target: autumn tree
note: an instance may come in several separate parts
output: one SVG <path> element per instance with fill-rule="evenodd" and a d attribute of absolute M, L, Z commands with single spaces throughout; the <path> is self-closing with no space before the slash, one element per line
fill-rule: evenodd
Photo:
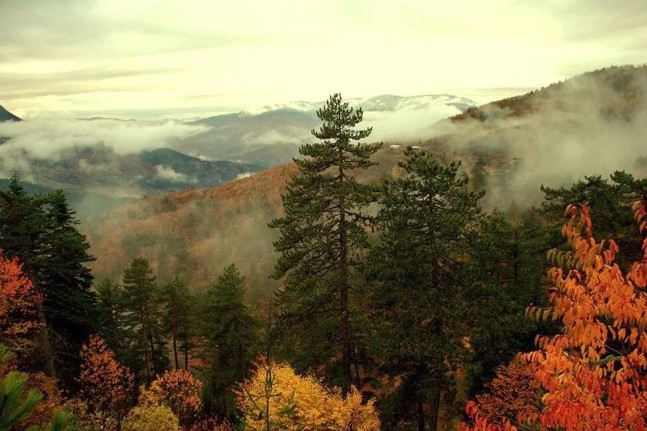
<path fill-rule="evenodd" d="M 463 353 L 465 330 L 464 311 L 464 293 L 469 245 L 479 224 L 481 215 L 478 202 L 483 193 L 470 191 L 467 177 L 459 174 L 460 163 L 442 164 L 429 153 L 408 148 L 405 152 L 407 159 L 399 165 L 403 170 L 402 177 L 386 181 L 376 224 L 381 232 L 380 241 L 369 253 L 369 278 L 372 282 L 369 305 L 372 319 L 374 352 L 383 362 L 384 370 L 405 380 L 400 389 L 408 388 L 412 396 L 409 405 L 415 406 L 419 430 L 436 430 L 441 398 L 450 388 L 449 372 Z"/>
<path fill-rule="evenodd" d="M 568 187 L 553 188 L 543 185 L 541 189 L 545 196 L 539 213 L 555 234 L 548 249 L 564 244 L 558 232 L 563 223 L 563 209 L 569 205 L 582 203 L 586 204 L 599 237 L 613 240 L 622 248 L 623 252 L 618 258 L 618 262 L 624 271 L 628 270 L 631 263 L 642 258 L 642 237 L 636 228 L 632 215 L 632 206 L 635 201 L 647 199 L 647 179 L 635 179 L 632 175 L 622 171 L 615 171 L 608 180 L 600 176 L 587 176 Z"/>
<path fill-rule="evenodd" d="M 123 422 L 122 431 L 179 431 L 180 429 L 178 418 L 173 413 L 169 407 L 162 405 L 144 405 L 134 407 L 128 414 Z"/>
<path fill-rule="evenodd" d="M 38 332 L 44 329 L 38 322 L 38 311 L 42 298 L 37 292 L 31 280 L 26 277 L 17 258 L 7 258 L 0 250 L 0 342 L 12 349 L 17 350 L 21 361 L 26 361 L 31 355 L 32 350 L 38 345 Z"/>
<path fill-rule="evenodd" d="M 285 215 L 272 221 L 269 226 L 278 230 L 280 237 L 273 245 L 280 255 L 273 276 L 277 279 L 283 279 L 285 287 L 277 296 L 279 307 L 278 323 L 289 337 L 295 351 L 306 351 L 304 367 L 323 362 L 329 365 L 337 360 L 341 371 L 338 378 L 344 392 L 348 392 L 352 382 L 358 383 L 358 372 L 352 370 L 356 362 L 354 355 L 354 330 L 351 323 L 352 295 L 359 287 L 355 281 L 360 252 L 368 247 L 366 229 L 366 207 L 374 201 L 374 188 L 360 183 L 355 178 L 355 172 L 374 165 L 370 158 L 380 146 L 357 142 L 370 136 L 371 129 L 354 129 L 363 119 L 362 108 L 354 109 L 344 102 L 339 94 L 333 94 L 317 113 L 323 123 L 319 130 L 311 132 L 320 142 L 300 146 L 299 152 L 304 158 L 294 160 L 300 172 L 290 178 L 286 194 L 282 196 Z"/>
<path fill-rule="evenodd" d="M 154 380 L 149 387 L 143 390 L 140 395 L 139 402 L 139 406 L 167 406 L 178 419 L 181 426 L 186 427 L 195 422 L 202 410 L 202 402 L 200 397 L 202 389 L 202 383 L 198 380 L 187 370 L 173 370 L 166 372 Z"/>
<path fill-rule="evenodd" d="M 103 339 L 95 335 L 90 338 L 89 342 L 82 347 L 80 355 L 81 359 L 81 370 L 79 378 L 80 390 L 80 395 L 87 403 L 91 413 L 98 418 L 102 429 L 106 429 L 109 423 L 112 429 L 119 429 L 119 425 L 128 410 L 133 397 L 134 381 L 133 374 L 127 369 L 118 363 L 112 351 L 108 349 Z"/>
<path fill-rule="evenodd" d="M 245 429 L 263 431 L 318 429 L 333 431 L 337 430 L 376 431 L 380 429 L 380 422 L 373 400 L 363 404 L 361 394 L 354 388 L 344 397 L 338 389 L 334 390 L 327 389 L 319 380 L 311 376 L 299 376 L 288 365 L 263 362 L 258 367 L 253 377 L 240 386 L 238 393 L 238 404 L 245 417 Z"/>
<path fill-rule="evenodd" d="M 161 325 L 161 300 L 153 271 L 148 261 L 143 258 L 135 258 L 124 272 L 122 283 L 123 287 L 123 293 L 122 297 L 125 314 L 124 318 L 126 327 L 129 328 L 127 352 L 129 356 L 126 363 L 139 373 L 139 378 L 143 378 L 148 382 L 152 381 L 154 376 L 162 372 L 167 362 L 165 351 L 165 342 Z"/>
<path fill-rule="evenodd" d="M 207 385 L 211 406 L 221 417 L 232 419 L 235 403 L 231 389 L 249 376 L 252 361 L 256 355 L 257 349 L 259 323 L 245 302 L 245 278 L 240 274 L 235 265 L 231 264 L 225 268 L 223 272 L 208 290 L 204 305 L 201 334 L 207 340 L 206 359 L 210 366 L 207 375 Z"/>
<path fill-rule="evenodd" d="M 562 231 L 570 247 L 568 251 L 552 250 L 549 256 L 555 264 L 548 274 L 553 286 L 550 290 L 550 305 L 545 308 L 530 308 L 529 313 L 537 318 L 560 320 L 564 327 L 559 335 L 537 337 L 538 350 L 524 355 L 545 393 L 542 397 L 543 408 L 540 412 L 518 417 L 501 425 L 491 424 L 475 402 L 467 405 L 473 424 L 462 429 L 471 430 L 500 429 L 517 430 L 516 425 L 536 424 L 542 429 L 587 430 L 647 430 L 647 334 L 644 329 L 647 325 L 647 301 L 644 290 L 647 286 L 647 238 L 642 243 L 643 256 L 624 274 L 615 261 L 619 248 L 614 240 L 597 242 L 592 235 L 592 225 L 588 208 L 585 204 L 568 205 L 567 214 L 570 218 Z M 647 202 L 643 200 L 635 205 L 635 218 L 643 235 L 647 228 Z"/>

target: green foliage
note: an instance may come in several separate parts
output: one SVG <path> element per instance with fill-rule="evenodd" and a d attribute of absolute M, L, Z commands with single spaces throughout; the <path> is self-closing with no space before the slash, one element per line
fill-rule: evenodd
<path fill-rule="evenodd" d="M 49 335 L 54 341 L 50 344 L 44 338 L 42 348 L 46 372 L 53 373 L 53 363 L 57 364 L 56 373 L 66 385 L 72 381 L 78 370 L 78 350 L 87 337 L 94 330 L 95 298 L 91 291 L 92 276 L 86 264 L 94 259 L 88 252 L 89 246 L 84 236 L 78 230 L 74 211 L 70 209 L 63 192 L 59 190 L 45 195 L 29 196 L 21 186 L 18 176 L 14 175 L 7 190 L 0 191 L 0 247 L 8 257 L 16 257 L 23 263 L 25 272 L 33 281 L 44 298 L 40 319 L 47 326 Z"/>
<path fill-rule="evenodd" d="M 234 412 L 235 402 L 231 389 L 249 376 L 252 361 L 257 354 L 259 335 L 259 323 L 245 303 L 245 280 L 238 271 L 235 264 L 228 265 L 207 293 L 203 311 L 202 335 L 208 342 L 207 355 L 206 359 L 211 366 L 207 374 L 206 390 L 208 394 L 209 407 L 223 417 L 231 419 Z"/>
<path fill-rule="evenodd" d="M 627 263 L 642 259 L 642 238 L 634 223 L 632 208 L 633 203 L 647 197 L 647 179 L 636 180 L 632 175 L 622 171 L 616 171 L 610 177 L 610 181 L 599 176 L 588 176 L 569 187 L 553 188 L 542 186 L 542 190 L 545 195 L 545 201 L 540 208 L 540 212 L 543 218 L 550 227 L 553 233 L 548 249 L 564 243 L 559 230 L 564 220 L 564 209 L 570 204 L 584 203 L 589 208 L 592 222 L 595 226 L 599 236 L 615 240 L 623 251 L 618 262 L 623 269 L 627 269 Z"/>
<path fill-rule="evenodd" d="M 195 321 L 194 323 L 195 303 L 196 299 L 192 296 L 184 280 L 176 275 L 173 281 L 165 286 L 161 293 L 164 306 L 163 310 L 162 323 L 165 333 L 170 336 L 172 342 L 174 363 L 176 370 L 182 366 L 178 358 L 178 348 L 182 351 L 184 359 L 184 368 L 188 370 L 189 352 L 192 347 L 192 337 L 195 332 Z"/>
<path fill-rule="evenodd" d="M 4 376 L 0 382 L 0 431 L 11 431 L 15 429 L 25 422 L 34 411 L 43 398 L 43 394 L 39 391 L 35 389 L 30 389 L 26 386 L 30 375 L 21 372 L 11 371 Z M 55 416 L 49 427 L 49 431 L 61 431 L 67 428 L 69 415 L 63 412 L 58 412 Z M 13 356 L 7 347 L 0 343 L 0 366 L 4 366 Z M 29 429 L 35 431 L 35 426 Z"/>
<path fill-rule="evenodd" d="M 466 359 L 467 381 L 469 392 L 473 394 L 483 389 L 484 384 L 494 377 L 496 369 L 499 365 L 508 361 L 518 352 L 532 348 L 535 336 L 540 329 L 537 323 L 530 320 L 525 316 L 526 306 L 543 304 L 546 294 L 542 286 L 545 275 L 545 254 L 549 234 L 534 212 L 529 213 L 520 220 L 512 222 L 503 213 L 495 212 L 483 219 L 470 250 L 470 258 L 466 269 L 470 287 L 465 292 L 465 298 L 468 306 L 465 315 L 469 323 L 469 355 Z"/>
<path fill-rule="evenodd" d="M 464 292 L 467 279 L 466 267 L 471 243 L 481 219 L 478 203 L 483 193 L 471 191 L 466 177 L 459 175 L 459 163 L 442 164 L 429 153 L 406 148 L 407 160 L 401 163 L 404 173 L 402 177 L 386 182 L 376 225 L 381 231 L 380 242 L 370 251 L 368 275 L 373 284 L 370 294 L 374 353 L 384 362 L 388 372 L 405 379 L 401 389 L 407 388 L 413 397 L 408 405 L 415 407 L 416 401 L 430 404 L 432 413 L 429 419 L 431 429 L 435 429 L 438 415 L 438 405 L 442 391 L 446 391 L 451 387 L 448 372 L 463 353 L 463 338 L 466 334 Z M 419 413 L 419 421 L 425 422 Z"/>
<path fill-rule="evenodd" d="M 354 351 L 355 328 L 351 327 L 351 294 L 355 288 L 355 269 L 361 261 L 361 252 L 368 247 L 366 228 L 366 207 L 375 200 L 374 187 L 356 182 L 354 172 L 374 165 L 370 158 L 380 146 L 356 142 L 369 136 L 371 129 L 357 130 L 353 128 L 364 118 L 361 109 L 353 110 L 338 94 L 334 94 L 317 114 L 323 123 L 319 130 L 311 132 L 320 142 L 304 145 L 299 149 L 303 159 L 294 159 L 300 171 L 291 177 L 286 194 L 282 195 L 285 217 L 272 220 L 270 227 L 278 229 L 281 237 L 274 243 L 275 250 L 280 254 L 273 276 L 277 279 L 284 278 L 285 288 L 277 295 L 279 332 L 289 339 L 294 352 L 316 352 L 316 355 L 300 355 L 305 361 L 296 368 L 306 368 L 322 364 L 330 365 L 338 361 L 341 371 L 336 380 L 347 392 L 353 379 L 352 367 L 356 362 Z"/>
<path fill-rule="evenodd" d="M 122 357 L 125 353 L 126 345 L 125 340 L 127 337 L 124 319 L 125 308 L 124 310 L 123 289 L 120 284 L 108 278 L 102 280 L 96 285 L 97 305 L 97 315 L 98 325 L 103 338 L 108 346 L 116 353 L 118 357 Z"/>
<path fill-rule="evenodd" d="M 160 293 L 151 266 L 145 258 L 135 258 L 124 272 L 122 281 L 123 287 L 122 301 L 124 312 L 124 327 L 130 329 L 126 335 L 128 357 L 124 361 L 128 367 L 135 371 L 139 378 L 149 382 L 158 374 L 164 370 L 167 364 L 167 358 L 165 352 L 165 341 L 162 328 L 162 303 Z"/>

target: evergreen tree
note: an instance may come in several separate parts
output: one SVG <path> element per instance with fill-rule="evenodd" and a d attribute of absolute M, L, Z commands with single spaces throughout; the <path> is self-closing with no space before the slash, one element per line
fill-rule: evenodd
<path fill-rule="evenodd" d="M 106 277 L 96 285 L 98 325 L 103 338 L 110 349 L 114 351 L 120 358 L 124 356 L 126 347 L 125 340 L 127 336 L 124 319 L 125 313 L 123 295 L 123 290 L 120 284 Z"/>
<path fill-rule="evenodd" d="M 124 362 L 139 374 L 139 379 L 144 378 L 146 382 L 150 383 L 156 375 L 162 372 L 166 366 L 165 343 L 161 326 L 161 302 L 155 277 L 148 261 L 142 257 L 133 259 L 129 267 L 125 269 L 122 282 L 123 286 L 123 306 L 125 310 L 125 325 L 129 330 L 127 351 L 129 356 Z"/>
<path fill-rule="evenodd" d="M 284 289 L 277 294 L 277 301 L 279 310 L 278 323 L 282 333 L 287 335 L 296 353 L 301 359 L 298 369 L 323 364 L 330 366 L 338 357 L 341 371 L 338 382 L 347 393 L 352 382 L 358 383 L 358 371 L 353 377 L 353 365 L 357 366 L 354 351 L 354 329 L 351 323 L 352 295 L 358 286 L 354 285 L 355 269 L 360 262 L 360 255 L 368 245 L 365 227 L 367 217 L 364 210 L 374 199 L 374 187 L 356 182 L 353 172 L 375 165 L 369 158 L 380 146 L 356 142 L 369 136 L 371 128 L 360 130 L 353 129 L 363 118 L 362 109 L 355 110 L 342 101 L 341 95 L 335 93 L 317 113 L 323 123 L 319 130 L 311 133 L 322 142 L 303 145 L 299 150 L 304 159 L 294 159 L 300 171 L 290 179 L 287 192 L 283 197 L 285 216 L 271 221 L 270 227 L 278 229 L 281 235 L 273 245 L 280 254 L 273 277 L 277 279 L 284 278 Z"/>
<path fill-rule="evenodd" d="M 162 293 L 164 303 L 163 326 L 166 332 L 170 336 L 172 344 L 175 369 L 180 369 L 180 362 L 178 358 L 178 349 L 181 350 L 184 359 L 183 366 L 187 371 L 189 368 L 189 352 L 192 347 L 191 340 L 194 332 L 193 311 L 193 298 L 183 279 L 176 276 L 172 282 L 166 285 Z"/>
<path fill-rule="evenodd" d="M 40 272 L 37 282 L 41 287 L 41 291 L 44 295 L 44 310 L 52 336 L 58 376 L 65 382 L 72 382 L 78 374 L 80 364 L 78 353 L 91 334 L 97 331 L 96 318 L 96 298 L 91 289 L 93 277 L 86 264 L 96 259 L 88 253 L 90 247 L 84 235 L 79 232 L 76 227 L 79 223 L 75 218 L 75 212 L 70 208 L 62 191 L 57 190 L 46 197 L 46 216 L 45 220 L 47 228 L 44 247 L 45 268 Z"/>
<path fill-rule="evenodd" d="M 407 160 L 399 165 L 404 169 L 403 177 L 385 182 L 382 207 L 377 217 L 377 225 L 382 232 L 380 243 L 371 250 L 369 274 L 374 283 L 370 297 L 376 354 L 383 360 L 386 371 L 403 378 L 402 389 L 408 391 L 415 401 L 409 399 L 409 405 L 417 406 L 418 430 L 436 430 L 442 393 L 451 389 L 448 372 L 461 354 L 465 326 L 463 292 L 467 277 L 465 271 L 470 242 L 481 218 L 478 201 L 484 193 L 471 191 L 466 177 L 459 175 L 459 163 L 441 164 L 431 154 L 406 148 Z M 426 408 L 430 411 L 429 418 L 424 417 Z"/>
<path fill-rule="evenodd" d="M 82 343 L 94 329 L 91 318 L 95 310 L 94 296 L 91 291 L 92 275 L 86 264 L 94 259 L 88 252 L 89 246 L 84 235 L 78 231 L 74 211 L 70 209 L 63 192 L 59 191 L 44 195 L 29 196 L 20 183 L 18 176 L 14 175 L 7 190 L 0 192 L 0 247 L 9 257 L 16 257 L 23 263 L 25 272 L 33 281 L 44 300 L 38 317 L 46 330 L 42 331 L 41 344 L 43 356 L 43 368 L 49 376 L 57 374 L 63 382 L 73 382 L 78 370 L 78 352 Z"/>
<path fill-rule="evenodd" d="M 214 410 L 222 417 L 230 419 L 234 411 L 235 401 L 231 390 L 235 384 L 240 383 L 249 376 L 252 361 L 257 354 L 259 323 L 245 303 L 244 297 L 245 291 L 244 286 L 245 278 L 241 276 L 235 265 L 231 264 L 227 267 L 207 292 L 203 317 L 202 335 L 208 340 L 207 359 L 211 366 L 208 377 L 207 388 L 213 400 L 210 408 Z"/>
<path fill-rule="evenodd" d="M 467 384 L 471 394 L 481 391 L 487 382 L 494 378 L 498 366 L 508 363 L 518 351 L 525 351 L 533 347 L 535 335 L 546 330 L 525 316 L 526 307 L 542 304 L 545 300 L 545 291 L 542 287 L 545 278 L 546 264 L 545 254 L 549 236 L 534 211 L 526 214 L 523 219 L 511 221 L 503 213 L 495 212 L 484 218 L 471 244 L 466 272 L 469 279 L 469 288 L 465 292 L 465 299 L 468 307 L 465 312 L 466 320 L 469 324 L 469 354 L 465 364 Z"/>
<path fill-rule="evenodd" d="M 545 196 L 545 200 L 540 209 L 540 213 L 553 232 L 553 237 L 547 248 L 549 249 L 558 245 L 564 246 L 564 242 L 560 235 L 560 227 L 563 223 L 564 215 L 564 208 L 571 204 L 585 203 L 590 210 L 592 222 L 596 225 L 600 236 L 615 240 L 623 251 L 619 261 L 620 266 L 626 270 L 628 263 L 640 259 L 642 255 L 642 237 L 634 223 L 632 208 L 634 202 L 647 198 L 647 179 L 635 179 L 632 175 L 622 171 L 616 171 L 611 176 L 610 181 L 599 176 L 588 176 L 574 184 L 569 188 L 551 188 L 543 185 L 541 189 Z"/>

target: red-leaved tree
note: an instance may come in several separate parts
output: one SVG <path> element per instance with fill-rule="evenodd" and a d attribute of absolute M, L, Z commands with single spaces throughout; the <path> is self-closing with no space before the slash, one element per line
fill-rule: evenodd
<path fill-rule="evenodd" d="M 118 363 L 113 352 L 106 346 L 104 340 L 98 336 L 92 336 L 87 344 L 83 346 L 80 353 L 81 361 L 81 370 L 79 379 L 81 396 L 86 402 L 90 410 L 100 422 L 102 430 L 113 426 L 117 427 L 125 415 L 131 402 L 133 391 L 133 375 L 129 370 Z"/>

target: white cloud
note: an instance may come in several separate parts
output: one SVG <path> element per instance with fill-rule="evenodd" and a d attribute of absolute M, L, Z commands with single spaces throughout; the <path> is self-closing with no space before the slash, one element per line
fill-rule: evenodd
<path fill-rule="evenodd" d="M 156 174 L 159 178 L 175 182 L 185 182 L 190 180 L 190 178 L 184 174 L 176 172 L 173 168 L 163 165 L 155 165 Z"/>
<path fill-rule="evenodd" d="M 35 158 L 57 158 L 61 151 L 70 148 L 102 145 L 110 148 L 119 154 L 136 154 L 143 150 L 164 147 L 171 141 L 184 138 L 208 130 L 205 126 L 187 125 L 169 121 L 160 123 L 110 120 L 111 119 L 88 120 L 35 119 L 29 121 L 6 123 L 0 123 L 0 136 L 11 137 L 9 141 L 0 147 L 0 155 L 5 155 L 22 151 Z"/>
<path fill-rule="evenodd" d="M 304 2 L 246 0 L 224 3 L 205 0 L 168 1 L 146 0 L 127 2 L 122 0 L 45 2 L 40 0 L 3 0 L 0 4 L 0 28 L 4 29 L 0 45 L 0 94 L 4 95 L 3 105 L 22 116 L 44 111 L 100 113 L 114 111 L 161 109 L 178 109 L 206 112 L 222 105 L 238 110 L 255 105 L 296 100 L 321 100 L 337 90 L 350 97 L 366 97 L 386 93 L 407 95 L 436 93 L 439 88 L 538 87 L 583 71 L 620 62 L 641 62 L 647 57 L 647 47 L 644 43 L 645 17 L 643 0 L 634 0 L 612 3 L 599 0 L 563 0 L 516 2 L 512 0 L 466 0 L 456 3 L 409 0 L 402 4 L 386 0 L 320 0 Z"/>

